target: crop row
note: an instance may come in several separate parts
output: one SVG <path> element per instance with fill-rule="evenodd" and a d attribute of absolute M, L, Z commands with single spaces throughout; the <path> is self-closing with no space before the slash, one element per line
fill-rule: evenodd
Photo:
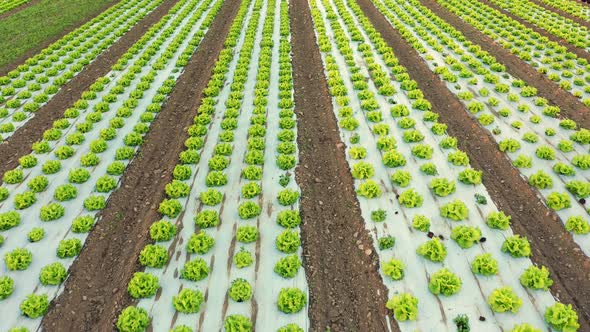
<path fill-rule="evenodd" d="M 550 33 L 565 40 L 571 44 L 587 51 L 590 51 L 590 32 L 587 27 L 581 25 L 552 11 L 546 9 L 528 0 L 518 0 L 514 1 L 504 0 L 488 0 L 492 3 L 534 25 L 545 30 Z"/>
<path fill-rule="evenodd" d="M 473 0 L 466 1 L 446 0 L 438 0 L 441 4 L 473 26 L 501 44 L 504 48 L 508 49 L 514 54 L 531 65 L 540 73 L 547 76 L 550 80 L 558 84 L 563 89 L 570 92 L 576 97 L 581 98 L 585 105 L 590 107 L 590 66 L 586 59 L 578 58 L 574 53 L 568 52 L 566 47 L 554 42 L 507 16 L 481 2 Z"/>
<path fill-rule="evenodd" d="M 574 0 L 540 0 L 544 3 L 548 5 L 561 10 L 574 16 L 581 18 L 585 20 L 590 21 L 590 9 L 586 6 L 583 5 Z"/>
<path fill-rule="evenodd" d="M 174 331 L 191 331 L 195 321 L 194 314 L 200 314 L 199 330 L 251 331 L 254 325 L 281 331 L 303 331 L 300 326 L 307 327 L 305 278 L 301 268 L 300 238 L 296 229 L 301 221 L 297 209 L 299 191 L 289 172 L 296 166 L 295 124 L 293 106 L 288 7 L 287 1 L 269 1 L 243 2 L 222 51 L 193 124 L 188 130 L 189 135 L 174 171 L 174 180 L 166 186 L 167 199 L 160 203 L 159 211 L 164 218 L 151 225 L 150 234 L 156 244 L 147 245 L 138 258 L 147 271 L 135 273 L 128 287 L 131 297 L 142 298 L 137 307 L 128 307 L 120 314 L 117 325 L 120 331 L 142 331 L 150 323 L 154 329 L 165 329 L 174 327 Z M 257 66 L 251 65 L 257 59 Z"/>
<path fill-rule="evenodd" d="M 415 0 L 407 2 L 387 0 L 381 1 L 375 0 L 375 4 L 413 47 L 417 49 L 433 71 L 445 81 L 450 91 L 457 95 L 469 113 L 487 130 L 491 132 L 501 151 L 506 153 L 513 163 L 528 179 L 530 185 L 540 190 L 548 207 L 558 212 L 567 230 L 574 233 L 574 238 L 588 256 L 590 252 L 589 238 L 590 226 L 586 218 L 587 212 L 585 206 L 586 188 L 590 189 L 588 181 L 588 155 L 585 147 L 590 141 L 585 138 L 590 132 L 586 129 L 579 129 L 574 121 L 560 117 L 558 106 L 548 105 L 546 100 L 536 96 L 537 91 L 521 80 L 514 79 L 494 57 L 466 39 L 463 35 Z"/>
<path fill-rule="evenodd" d="M 46 103 L 58 92 L 60 88 L 71 80 L 130 29 L 140 20 L 161 4 L 162 0 L 153 1 L 143 0 L 123 1 L 105 11 L 100 15 L 48 47 L 6 75 L 0 78 L 0 139 L 7 139 L 15 130 L 22 126 Z"/>
<path fill-rule="evenodd" d="M 0 3 L 0 14 L 7 12 L 15 8 L 24 4 L 28 3 L 30 0 L 1 0 Z"/>
<path fill-rule="evenodd" d="M 327 78 L 341 129 L 341 136 L 347 145 L 347 156 L 355 182 L 363 216 L 378 248 L 381 261 L 381 271 L 391 296 L 386 306 L 392 310 L 402 330 L 445 328 L 453 331 L 457 325 L 471 324 L 474 330 L 514 329 L 518 331 L 542 325 L 545 310 L 548 324 L 561 324 L 550 317 L 557 311 L 571 319 L 571 326 L 575 326 L 577 317 L 572 308 L 556 302 L 546 290 L 552 282 L 545 268 L 532 265 L 529 259 L 530 245 L 527 239 L 513 234 L 510 229 L 510 217 L 497 209 L 481 184 L 481 172 L 470 168 L 467 154 L 457 149 L 457 139 L 446 134 L 446 125 L 437 121 L 438 116 L 385 42 L 353 1 L 325 0 L 320 3 L 310 2 L 320 48 L 324 55 Z M 477 320 L 479 316 L 486 317 L 487 324 Z M 534 286 L 530 279 L 543 280 Z M 390 109 L 390 115 L 382 114 L 383 109 Z M 416 251 L 418 259 L 407 255 Z M 510 311 L 519 315 L 497 314 Z"/>
<path fill-rule="evenodd" d="M 49 301 L 59 293 L 58 286 L 65 280 L 67 268 L 80 251 L 87 234 L 93 227 L 97 215 L 105 206 L 109 195 L 117 187 L 121 175 L 143 141 L 143 137 L 175 84 L 186 57 L 193 53 L 221 7 L 222 1 L 181 0 L 156 24 L 125 54 L 134 62 L 115 76 L 119 79 L 111 81 L 106 75 L 95 83 L 105 85 L 103 90 L 75 103 L 75 107 L 67 110 L 63 119 L 56 121 L 53 128 L 45 132 L 44 141 L 33 144 L 34 153 L 21 158 L 20 167 L 5 174 L 0 206 L 1 254 L 4 258 L 2 295 L 0 303 L 7 313 L 20 307 L 23 318 L 15 314 L 2 322 L 8 326 L 20 324 L 33 329 L 40 323 L 36 319 L 47 312 Z"/>

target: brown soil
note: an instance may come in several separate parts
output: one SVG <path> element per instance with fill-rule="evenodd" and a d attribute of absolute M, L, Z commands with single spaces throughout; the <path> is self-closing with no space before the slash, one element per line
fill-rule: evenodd
<path fill-rule="evenodd" d="M 18 12 L 37 3 L 41 1 L 42 0 L 32 0 L 25 4 L 23 4 L 8 11 L 1 14 L 0 15 L 0 20 L 1 20 Z"/>
<path fill-rule="evenodd" d="M 513 76 L 523 80 L 538 90 L 538 95 L 548 100 L 552 103 L 560 107 L 562 116 L 569 118 L 577 122 L 581 126 L 585 128 L 590 128 L 590 110 L 578 99 L 568 92 L 562 89 L 554 82 L 550 80 L 544 75 L 540 73 L 534 68 L 503 47 L 492 39 L 461 19 L 461 18 L 442 6 L 435 0 L 420 0 L 422 4 L 463 34 L 469 40 L 482 47 L 482 49 L 488 52 L 496 57 L 498 61 L 506 66 L 506 71 Z"/>
<path fill-rule="evenodd" d="M 14 70 L 17 66 L 22 64 L 29 58 L 35 55 L 45 48 L 81 26 L 109 8 L 118 2 L 120 0 L 112 0 L 94 12 L 80 18 L 80 21 L 64 29 L 60 34 L 46 40 L 42 43 L 30 49 L 10 64 L 0 67 L 0 76 L 6 75 L 9 71 Z M 30 3 L 22 6 L 16 11 L 12 11 L 5 13 L 12 15 L 21 10 L 31 5 L 40 1 L 41 0 L 35 0 Z M 2 15 L 0 19 L 4 18 Z"/>
<path fill-rule="evenodd" d="M 125 289 L 134 272 L 142 269 L 137 261 L 140 252 L 149 241 L 149 226 L 161 217 L 157 211 L 158 203 L 165 198 L 163 187 L 172 180 L 172 172 L 187 136 L 186 130 L 192 120 L 221 49 L 240 4 L 240 0 L 227 0 L 223 5 L 216 18 L 178 81 L 174 90 L 144 139 L 144 143 L 127 169 L 121 181 L 121 187 L 110 196 L 106 207 L 99 215 L 100 220 L 90 234 L 81 253 L 70 269 L 70 275 L 66 282 L 64 291 L 52 304 L 48 313 L 43 320 L 43 329 L 47 331 L 111 331 L 121 310 L 134 302 Z"/>
<path fill-rule="evenodd" d="M 334 115 L 321 60 L 314 33 L 310 10 L 306 0 L 295 0 L 290 2 L 290 12 L 292 32 L 295 102 L 298 119 L 299 166 L 296 171 L 297 180 L 302 190 L 301 213 L 304 221 L 302 225 L 303 259 L 310 290 L 311 331 L 387 331 L 386 314 L 387 291 L 378 272 L 378 259 L 369 234 L 366 230 L 354 189 L 354 183 L 345 157 L 344 146 L 339 137 L 337 122 Z"/>
<path fill-rule="evenodd" d="M 500 209 L 512 216 L 512 228 L 515 233 L 525 236 L 530 240 L 533 253 L 531 258 L 535 264 L 547 266 L 551 273 L 554 282 L 551 293 L 564 303 L 571 303 L 580 316 L 581 331 L 590 331 L 590 259 L 586 257 L 563 226 L 557 215 L 543 204 L 538 195 L 520 175 L 519 171 L 512 166 L 506 155 L 500 152 L 496 143 L 489 133 L 481 127 L 467 112 L 456 97 L 447 89 L 445 84 L 428 67 L 419 55 L 399 34 L 369 0 L 356 0 L 385 40 L 394 50 L 401 64 L 406 67 L 411 77 L 417 81 L 420 88 L 440 116 L 440 121 L 447 124 L 449 134 L 458 138 L 461 149 L 467 152 L 474 168 L 483 170 L 483 182 L 493 200 Z"/>
<path fill-rule="evenodd" d="M 99 78 L 107 74 L 122 55 L 156 23 L 161 19 L 178 0 L 167 0 L 139 22 L 108 49 L 99 56 L 68 83 L 64 85 L 50 101 L 38 110 L 34 116 L 25 125 L 14 132 L 12 136 L 0 144 L 0 155 L 2 159 L 0 166 L 0 175 L 18 166 L 18 160 L 21 156 L 31 153 L 33 143 L 42 139 L 44 131 L 52 127 L 53 121 L 60 119 L 67 108 L 72 106 L 81 96 L 84 91 Z"/>
<path fill-rule="evenodd" d="M 538 0 L 529 0 L 529 1 L 538 5 L 544 8 L 549 11 L 552 11 L 558 14 L 575 22 L 580 25 L 585 27 L 590 28 L 590 22 L 587 21 L 583 19 L 572 15 L 559 9 L 552 6 L 546 4 Z"/>
<path fill-rule="evenodd" d="M 478 0 L 481 2 L 492 8 L 493 8 L 515 20 L 543 36 L 547 37 L 550 40 L 558 43 L 563 46 L 567 47 L 568 51 L 576 54 L 579 58 L 583 58 L 590 61 L 590 53 L 580 48 L 574 46 L 564 39 L 558 37 L 541 28 L 540 28 L 517 16 L 513 14 L 508 11 L 501 8 L 487 0 Z"/>

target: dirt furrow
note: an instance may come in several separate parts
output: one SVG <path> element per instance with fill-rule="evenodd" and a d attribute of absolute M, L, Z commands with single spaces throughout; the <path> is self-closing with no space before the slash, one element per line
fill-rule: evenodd
<path fill-rule="evenodd" d="M 323 69 L 321 57 L 316 43 L 310 9 L 306 0 L 292 0 L 290 4 L 290 11 L 292 34 L 295 101 L 298 123 L 299 165 L 296 171 L 296 177 L 302 191 L 301 199 L 303 258 L 310 291 L 310 307 L 311 331 L 387 331 L 386 311 L 387 291 L 378 272 L 378 259 L 369 234 L 366 230 L 354 188 L 354 183 L 345 157 L 344 146 L 340 139 Z"/>
<path fill-rule="evenodd" d="M 488 0 L 477 0 L 479 1 L 494 9 L 495 9 L 520 23 L 552 41 L 556 42 L 565 47 L 571 52 L 575 54 L 579 57 L 590 61 L 590 53 L 586 51 L 571 44 L 566 40 L 558 37 L 541 28 L 538 27 L 515 15 L 506 10 L 503 9 L 492 3 Z"/>
<path fill-rule="evenodd" d="M 174 89 L 145 138 L 143 144 L 122 178 L 120 187 L 110 197 L 105 208 L 99 215 L 100 220 L 89 236 L 81 253 L 70 269 L 71 274 L 66 282 L 64 291 L 53 303 L 42 324 L 45 331 L 111 331 L 121 309 L 131 304 L 132 300 L 126 290 L 133 273 L 142 269 L 137 261 L 140 252 L 149 241 L 149 226 L 160 217 L 157 211 L 158 203 L 165 198 L 164 186 L 172 180 L 172 172 L 184 147 L 183 142 L 189 137 L 185 130 L 190 125 L 202 98 L 202 92 L 211 76 L 212 69 L 223 47 L 223 43 L 239 8 L 240 0 L 226 0 L 216 18 L 177 83 Z"/>
<path fill-rule="evenodd" d="M 533 254 L 531 258 L 535 264 L 547 266 L 551 273 L 554 282 L 551 293 L 564 303 L 571 303 L 580 316 L 581 331 L 590 331 L 590 259 L 584 255 L 579 247 L 565 229 L 555 212 L 543 205 L 538 193 L 530 187 L 526 181 L 511 164 L 506 155 L 500 152 L 497 145 L 491 135 L 469 116 L 459 101 L 446 87 L 445 83 L 436 76 L 413 48 L 399 34 L 369 0 L 356 0 L 372 23 L 395 52 L 398 59 L 418 85 L 440 116 L 440 121 L 447 124 L 449 134 L 458 138 L 460 148 L 468 153 L 472 167 L 483 170 L 483 182 L 493 200 L 500 209 L 512 216 L 512 228 L 516 233 L 527 237 L 531 243 Z"/>
<path fill-rule="evenodd" d="M 531 2 L 536 4 L 541 7 L 542 7 L 551 12 L 553 12 L 559 14 L 559 15 L 571 20 L 582 26 L 584 26 L 590 29 L 590 22 L 587 21 L 583 19 L 572 15 L 562 10 L 552 6 L 546 4 L 541 1 L 537 0 L 528 0 Z"/>
<path fill-rule="evenodd" d="M 550 80 L 544 75 L 540 73 L 533 67 L 513 54 L 489 37 L 481 32 L 441 5 L 435 0 L 420 0 L 422 4 L 462 33 L 466 38 L 480 46 L 486 51 L 495 56 L 498 61 L 506 66 L 506 71 L 515 77 L 523 80 L 538 90 L 538 95 L 548 100 L 552 103 L 560 107 L 562 116 L 569 118 L 577 122 L 581 126 L 585 128 L 590 128 L 590 110 L 577 98 L 570 93 L 562 89 L 554 82 Z"/>
<path fill-rule="evenodd" d="M 0 166 L 0 175 L 18 166 L 18 159 L 24 155 L 31 153 L 32 144 L 42 139 L 44 131 L 52 127 L 53 122 L 61 118 L 65 110 L 73 105 L 90 86 L 99 78 L 107 74 L 122 55 L 136 42 L 180 0 L 166 0 L 152 12 L 141 20 L 129 31 L 85 68 L 68 83 L 63 86 L 59 91 L 48 103 L 41 107 L 31 119 L 0 145 L 0 158 L 2 162 Z"/>

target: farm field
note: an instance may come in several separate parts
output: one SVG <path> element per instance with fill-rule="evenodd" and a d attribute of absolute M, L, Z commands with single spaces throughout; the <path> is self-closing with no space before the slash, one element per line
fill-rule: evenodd
<path fill-rule="evenodd" d="M 49 331 L 229 331 L 458 331 L 565 332 L 590 331 L 590 98 L 590 4 L 575 0 L 130 0 L 96 2 L 77 0 L 79 15 L 70 2 L 0 1 L 0 30 L 20 32 L 0 41 L 0 168 L 0 332 Z M 25 29 L 22 22 L 36 13 L 71 22 L 44 35 Z"/>

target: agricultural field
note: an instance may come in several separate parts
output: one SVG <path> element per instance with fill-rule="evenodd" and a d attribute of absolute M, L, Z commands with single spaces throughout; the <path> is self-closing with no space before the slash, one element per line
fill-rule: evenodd
<path fill-rule="evenodd" d="M 575 0 L 145 0 L 94 1 L 0 0 L 0 31 L 14 31 L 14 37 L 0 40 L 0 166 L 0 332 L 49 331 L 229 331 L 459 331 L 563 332 L 590 331 L 590 73 L 590 4 Z M 25 22 L 41 13 L 48 14 L 29 26 Z M 42 33 L 35 24 L 49 26 Z"/>

